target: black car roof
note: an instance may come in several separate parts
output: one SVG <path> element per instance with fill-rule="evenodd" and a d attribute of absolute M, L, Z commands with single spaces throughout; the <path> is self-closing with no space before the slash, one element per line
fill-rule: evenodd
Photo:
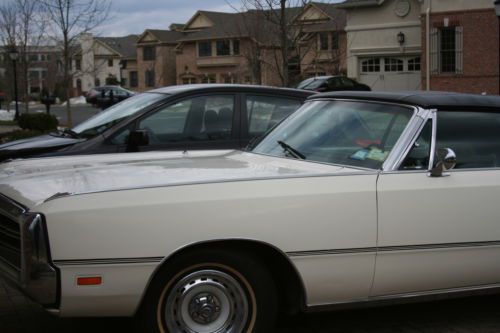
<path fill-rule="evenodd" d="M 252 92 L 258 93 L 259 92 L 266 92 L 305 97 L 312 95 L 314 92 L 298 89 L 274 87 L 270 86 L 249 85 L 237 84 L 191 84 L 189 85 L 179 85 L 160 88 L 148 91 L 148 92 L 170 94 L 179 94 L 194 91 L 198 92 L 205 91 L 221 91 Z"/>
<path fill-rule="evenodd" d="M 490 96 L 450 92 L 432 91 L 381 92 L 349 91 L 339 91 L 317 94 L 309 97 L 308 100 L 327 98 L 365 100 L 405 104 L 417 106 L 428 109 L 430 108 L 445 109 L 458 109 L 471 108 L 478 109 L 485 108 L 489 109 L 494 108 L 500 108 L 500 96 Z"/>

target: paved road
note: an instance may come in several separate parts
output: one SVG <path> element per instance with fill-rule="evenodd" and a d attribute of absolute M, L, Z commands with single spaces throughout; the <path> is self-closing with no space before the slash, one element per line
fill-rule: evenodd
<path fill-rule="evenodd" d="M 500 296 L 484 296 L 465 299 L 426 303 L 357 310 L 346 310 L 337 312 L 282 318 L 279 323 L 279 327 L 274 333 L 496 333 L 500 332 Z M 116 332 L 125 333 L 132 332 L 133 320 L 125 318 L 108 318 L 60 319 L 47 314 L 38 306 L 27 299 L 0 280 L 0 333 L 39 333 L 43 332 L 54 333 L 66 332 L 77 333 L 112 333 Z"/>

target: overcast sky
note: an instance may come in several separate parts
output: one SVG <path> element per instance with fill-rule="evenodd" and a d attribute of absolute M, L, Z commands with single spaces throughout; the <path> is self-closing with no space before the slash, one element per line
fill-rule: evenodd
<path fill-rule="evenodd" d="M 186 23 L 198 9 L 199 10 L 233 12 L 237 9 L 241 9 L 241 0 L 110 0 L 112 3 L 111 18 L 95 32 L 102 36 L 122 36 L 130 34 L 140 34 L 146 29 L 167 29 L 171 23 Z M 323 0 L 323 2 L 342 2 L 339 0 Z"/>

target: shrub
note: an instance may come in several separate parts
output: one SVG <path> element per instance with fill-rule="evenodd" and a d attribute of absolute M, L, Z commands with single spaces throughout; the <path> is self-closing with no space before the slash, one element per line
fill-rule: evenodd
<path fill-rule="evenodd" d="M 57 130 L 58 121 L 53 115 L 49 115 L 45 113 L 33 113 L 29 114 L 21 114 L 18 120 L 18 125 L 23 129 L 34 131 L 39 131 L 44 132 L 53 130 Z"/>

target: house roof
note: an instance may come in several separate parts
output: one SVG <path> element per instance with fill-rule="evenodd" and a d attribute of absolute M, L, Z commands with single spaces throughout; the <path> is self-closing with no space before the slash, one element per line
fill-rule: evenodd
<path fill-rule="evenodd" d="M 377 6 L 382 4 L 385 0 L 345 0 L 344 2 L 337 5 L 340 8 L 346 8 L 364 7 Z"/>
<path fill-rule="evenodd" d="M 126 59 L 132 59 L 136 58 L 136 44 L 139 38 L 139 35 L 129 35 L 122 37 L 96 37 L 95 39 L 101 42 L 119 54 Z"/>
<path fill-rule="evenodd" d="M 238 13 L 227 13 L 204 11 L 198 11 L 189 22 L 199 15 L 203 15 L 214 24 L 212 26 L 191 32 L 187 32 L 185 36 L 179 39 L 179 42 L 184 42 L 220 38 L 253 37 L 264 44 L 271 44 L 278 41 L 274 41 L 273 34 L 269 32 L 277 28 L 270 21 L 266 19 L 266 15 L 272 14 L 271 10 L 266 11 L 256 10 L 247 10 L 249 11 Z M 326 22 L 320 22 L 308 25 L 306 31 L 312 32 L 314 31 L 337 30 L 344 29 L 346 22 L 346 15 L 344 10 L 336 8 L 336 5 L 315 3 L 315 5 L 333 20 Z M 287 10 L 287 19 L 290 21 L 295 20 L 302 11 L 303 7 L 289 7 Z"/>
<path fill-rule="evenodd" d="M 184 33 L 179 31 L 163 30 L 152 29 L 148 29 L 139 37 L 137 42 L 139 42 L 142 37 L 148 32 L 152 34 L 157 38 L 159 42 L 164 43 L 177 43 L 184 35 Z"/>

